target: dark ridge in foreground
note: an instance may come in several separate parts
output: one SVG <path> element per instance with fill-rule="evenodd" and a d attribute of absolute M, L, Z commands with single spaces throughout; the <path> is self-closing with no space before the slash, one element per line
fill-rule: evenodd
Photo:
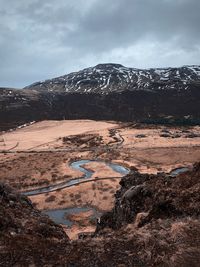
<path fill-rule="evenodd" d="M 76 260 L 81 256 L 80 266 L 112 266 L 147 267 L 151 266 L 170 267 L 198 267 L 200 260 L 200 222 L 199 218 L 200 212 L 200 163 L 194 165 L 193 170 L 186 172 L 175 177 L 171 177 L 165 174 L 152 175 L 146 174 L 140 174 L 136 171 L 125 177 L 120 182 L 121 188 L 116 194 L 116 199 L 115 206 L 112 211 L 104 214 L 101 218 L 100 222 L 97 226 L 96 237 L 92 239 L 90 237 L 77 243 L 82 245 L 77 247 L 77 251 L 74 255 Z"/>
<path fill-rule="evenodd" d="M 45 215 L 33 208 L 31 201 L 26 197 L 17 193 L 7 186 L 1 183 L 0 186 L 0 266 L 5 267 L 17 266 L 21 267 L 30 266 L 47 266 L 55 266 L 54 264 L 59 261 L 60 255 L 66 255 L 69 249 L 69 240 L 61 226 L 57 225 L 53 222 Z"/>
<path fill-rule="evenodd" d="M 85 234 L 85 238 L 70 242 L 60 226 L 55 225 L 51 220 L 34 209 L 27 198 L 16 193 L 4 185 L 0 186 L 0 225 L 1 229 L 0 244 L 0 266 L 53 266 L 86 267 L 140 267 L 158 266 L 163 267 L 199 267 L 200 257 L 200 223 L 199 219 L 200 211 L 200 163 L 197 163 L 192 170 L 174 177 L 164 174 L 152 175 L 139 173 L 135 170 L 120 181 L 121 187 L 117 192 L 115 206 L 112 211 L 104 214 L 101 218 L 93 237 Z"/>
<path fill-rule="evenodd" d="M 101 222 L 98 226 L 98 230 L 102 229 L 107 226 L 111 227 L 113 229 L 120 229 L 124 224 L 128 224 L 137 221 L 139 227 L 143 226 L 155 219 L 177 219 L 177 217 L 194 216 L 197 218 L 200 214 L 200 196 L 194 192 L 200 192 L 200 164 L 195 164 L 193 170 L 180 174 L 175 177 L 173 177 L 164 173 L 158 173 L 157 175 L 141 174 L 136 171 L 122 178 L 120 182 L 121 189 L 116 192 L 115 197 L 116 197 L 115 206 L 113 210 L 102 217 Z M 137 218 L 140 213 L 142 213 L 141 218 Z"/>

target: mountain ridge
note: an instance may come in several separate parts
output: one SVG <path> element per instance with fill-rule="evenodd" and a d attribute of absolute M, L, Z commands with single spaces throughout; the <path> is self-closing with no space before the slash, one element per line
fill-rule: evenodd
<path fill-rule="evenodd" d="M 99 64 L 96 66 L 62 76 L 42 82 L 38 82 L 19 90 L 4 88 L 0 89 L 0 130 L 5 130 L 19 126 L 28 122 L 52 119 L 58 120 L 69 119 L 115 120 L 120 121 L 153 123 L 187 124 L 200 124 L 200 66 L 196 65 L 186 66 L 179 68 L 167 68 L 142 70 L 124 67 L 119 64 L 110 63 L 108 64 Z"/>
<path fill-rule="evenodd" d="M 86 68 L 82 70 L 64 75 L 55 78 L 37 82 L 25 87 L 25 89 L 32 89 L 40 91 L 75 93 L 75 92 L 82 93 L 93 93 L 108 94 L 112 92 L 121 92 L 125 90 L 135 91 L 136 90 L 145 90 L 151 91 L 177 88 L 180 90 L 186 90 L 191 83 L 200 83 L 200 65 L 186 65 L 181 67 L 157 68 L 140 69 L 124 67 L 122 64 L 106 63 L 104 64 L 99 64 L 93 67 Z"/>

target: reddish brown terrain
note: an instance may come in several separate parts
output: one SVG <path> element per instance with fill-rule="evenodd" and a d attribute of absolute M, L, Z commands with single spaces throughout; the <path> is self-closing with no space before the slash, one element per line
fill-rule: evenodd
<path fill-rule="evenodd" d="M 27 260 L 31 266 L 196 266 L 199 253 L 199 244 L 197 239 L 199 228 L 199 182 L 200 174 L 198 164 L 192 169 L 194 163 L 200 161 L 200 127 L 179 127 L 109 122 L 99 122 L 88 120 L 77 120 L 75 121 L 43 121 L 8 132 L 2 132 L 0 138 L 0 181 L 2 182 L 1 215 L 5 217 L 6 222 L 2 224 L 3 235 L 1 240 L 2 248 L 2 259 L 0 266 L 28 266 L 23 258 L 30 251 L 30 256 Z M 48 232 L 45 237 L 51 244 L 41 245 L 31 252 L 29 248 L 18 257 L 6 254 L 10 251 L 17 255 L 18 249 L 22 248 L 23 242 L 16 248 L 12 238 L 20 239 L 20 233 L 24 233 L 27 245 L 36 244 L 40 237 L 34 236 L 33 229 L 27 228 L 30 221 L 30 227 L 39 225 L 40 217 L 44 218 L 44 229 L 52 224 L 45 213 L 49 214 L 50 218 L 59 224 L 59 228 L 62 233 L 57 241 Z M 90 160 L 82 163 L 81 167 L 92 175 L 74 185 L 69 183 L 83 179 L 84 173 L 82 169 L 73 168 L 73 164 L 81 160 Z M 10 186 L 19 192 L 28 194 L 32 204 L 24 197 L 27 206 L 23 206 L 23 198 L 18 194 L 12 201 L 12 190 L 6 186 Z M 164 174 L 181 167 L 187 167 L 188 172 L 176 176 Z M 126 176 L 112 168 L 110 164 L 118 165 L 123 168 L 129 168 L 130 174 Z M 52 243 L 57 247 L 55 260 L 47 257 Z M 10 232 L 16 223 L 18 231 L 14 238 Z M 45 250 L 40 264 L 39 249 Z M 45 190 L 34 194 L 32 190 Z M 3 245 L 6 235 L 9 242 Z M 11 257 L 15 263 L 10 265 Z M 74 240 L 69 245 L 69 239 Z M 38 208 L 42 213 L 34 210 Z"/>
<path fill-rule="evenodd" d="M 200 224 L 199 220 L 200 210 L 200 201 L 199 197 L 200 185 L 200 164 L 196 164 L 192 170 L 174 177 L 163 174 L 156 175 L 142 174 L 134 171 L 122 179 L 120 189 L 116 194 L 115 206 L 110 212 L 103 214 L 97 225 L 95 235 L 87 234 L 80 236 L 81 239 L 70 242 L 62 227 L 55 224 L 44 215 L 33 208 L 29 199 L 19 194 L 3 184 L 0 187 L 0 205 L 1 209 L 0 218 L 1 226 L 0 247 L 0 266 L 72 266 L 76 267 L 121 266 L 135 267 L 142 266 L 153 266 L 198 267 L 200 260 Z M 75 221 L 80 221 L 84 217 L 74 216 Z"/>

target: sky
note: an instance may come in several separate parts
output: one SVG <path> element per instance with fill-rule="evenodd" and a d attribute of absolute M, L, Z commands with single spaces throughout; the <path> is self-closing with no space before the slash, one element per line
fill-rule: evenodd
<path fill-rule="evenodd" d="M 0 87 L 22 88 L 34 82 L 59 76 L 101 63 L 119 63 L 125 66 L 134 68 L 173 67 L 188 65 L 200 64 L 200 0 L 0 0 Z"/>

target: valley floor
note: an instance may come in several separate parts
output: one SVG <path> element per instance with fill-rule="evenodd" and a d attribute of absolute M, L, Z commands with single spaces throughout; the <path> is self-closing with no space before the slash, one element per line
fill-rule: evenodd
<path fill-rule="evenodd" d="M 119 183 L 120 179 L 123 175 L 110 168 L 107 163 L 113 162 L 131 169 L 137 168 L 142 173 L 146 173 L 169 172 L 174 169 L 184 166 L 190 168 L 194 162 L 200 161 L 200 127 L 172 127 L 110 122 L 100 122 L 88 120 L 77 120 L 75 121 L 43 121 L 8 132 L 2 132 L 0 136 L 0 181 L 7 183 L 21 192 L 26 192 L 34 189 L 51 186 L 82 177 L 83 173 L 79 170 L 76 170 L 71 167 L 71 163 L 83 159 L 94 160 L 81 166 L 92 171 L 91 181 L 84 183 L 46 193 L 34 195 L 30 197 L 35 206 L 41 210 L 59 210 L 77 207 L 85 207 L 89 209 L 75 214 L 66 214 L 65 216 L 71 219 L 72 225 L 62 225 L 71 239 L 77 238 L 78 234 L 84 232 L 91 232 L 95 230 L 95 221 L 101 212 L 111 210 L 114 205 L 114 196 L 119 187 Z"/>

